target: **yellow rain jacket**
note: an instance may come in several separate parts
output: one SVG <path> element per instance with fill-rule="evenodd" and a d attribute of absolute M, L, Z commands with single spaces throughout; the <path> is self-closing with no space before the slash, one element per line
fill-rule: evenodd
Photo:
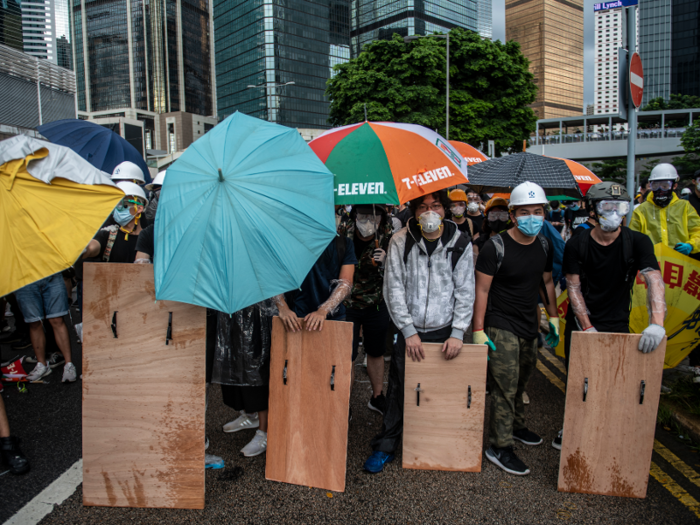
<path fill-rule="evenodd" d="M 633 213 L 633 217 L 629 227 L 633 230 L 646 234 L 651 238 L 653 244 L 663 243 L 673 249 L 677 243 L 690 243 L 693 247 L 691 254 L 700 252 L 700 217 L 688 201 L 681 199 L 674 193 L 670 204 L 663 208 L 656 205 L 653 201 L 653 192 L 649 192 L 646 201 L 636 208 Z"/>

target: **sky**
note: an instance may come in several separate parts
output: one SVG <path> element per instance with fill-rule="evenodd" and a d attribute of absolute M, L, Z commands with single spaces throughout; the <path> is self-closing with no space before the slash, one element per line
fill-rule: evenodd
<path fill-rule="evenodd" d="M 584 0 L 584 108 L 589 104 L 593 104 L 594 98 L 594 25 L 593 0 Z M 498 40 L 505 41 L 505 0 L 492 0 L 493 34 L 493 40 Z"/>

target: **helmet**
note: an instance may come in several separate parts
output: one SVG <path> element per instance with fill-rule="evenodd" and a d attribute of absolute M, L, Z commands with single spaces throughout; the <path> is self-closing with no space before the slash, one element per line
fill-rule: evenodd
<path fill-rule="evenodd" d="M 691 190 L 688 188 L 684 188 L 681 192 L 682 195 L 687 195 L 691 194 Z"/>
<path fill-rule="evenodd" d="M 126 180 L 130 181 L 137 180 L 144 184 L 145 180 L 142 170 L 135 164 L 129 161 L 125 161 L 116 166 L 111 176 L 112 180 Z"/>
<path fill-rule="evenodd" d="M 538 185 L 529 181 L 527 181 L 513 188 L 510 198 L 510 207 L 533 205 L 534 204 L 540 204 L 544 205 L 548 203 L 544 190 Z"/>
<path fill-rule="evenodd" d="M 116 186 L 124 192 L 126 196 L 134 196 L 143 199 L 147 205 L 148 200 L 144 191 L 140 186 L 131 182 L 127 181 L 121 181 L 116 183 Z"/>
<path fill-rule="evenodd" d="M 630 197 L 624 186 L 618 183 L 610 182 L 602 182 L 594 185 L 589 189 L 586 195 L 586 200 L 590 201 L 605 200 L 613 200 L 630 201 Z"/>
<path fill-rule="evenodd" d="M 499 206 L 503 207 L 508 208 L 508 201 L 501 197 L 492 197 L 485 205 L 485 210 L 484 214 L 487 215 L 490 209 L 494 207 L 499 207 Z"/>
<path fill-rule="evenodd" d="M 164 171 L 159 172 L 155 178 L 153 179 L 151 183 L 147 184 L 144 186 L 146 190 L 151 191 L 154 189 L 154 186 L 162 186 L 163 184 L 166 173 L 167 170 L 162 170 Z"/>
<path fill-rule="evenodd" d="M 464 190 L 458 189 L 456 189 L 449 192 L 449 197 L 452 202 L 467 202 L 468 200 L 467 196 Z"/>
<path fill-rule="evenodd" d="M 666 163 L 661 163 L 654 167 L 651 172 L 649 179 L 649 181 L 664 180 L 678 181 L 678 176 L 676 168 L 672 164 Z"/>

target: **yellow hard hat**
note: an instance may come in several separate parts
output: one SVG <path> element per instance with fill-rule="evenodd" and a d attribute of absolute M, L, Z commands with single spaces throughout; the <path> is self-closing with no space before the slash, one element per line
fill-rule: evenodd
<path fill-rule="evenodd" d="M 468 200 L 466 193 L 462 190 L 460 189 L 456 189 L 449 192 L 449 197 L 451 201 L 456 202 L 467 202 Z"/>
<path fill-rule="evenodd" d="M 501 207 L 508 208 L 508 201 L 501 197 L 492 197 L 485 205 L 485 215 L 488 214 L 489 210 L 494 207 Z"/>

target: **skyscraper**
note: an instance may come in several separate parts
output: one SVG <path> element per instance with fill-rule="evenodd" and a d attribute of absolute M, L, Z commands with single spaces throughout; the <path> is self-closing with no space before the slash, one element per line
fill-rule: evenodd
<path fill-rule="evenodd" d="M 327 128 L 328 107 L 329 103 L 325 96 L 326 82 L 331 76 L 333 66 L 350 58 L 350 0 L 321 1 L 317 0 L 264 0 L 249 1 L 239 0 L 214 0 L 214 17 L 218 103 L 219 117 L 225 117 L 238 110 L 250 115 L 292 127 L 305 128 Z"/>
<path fill-rule="evenodd" d="M 639 53 L 642 59 L 644 71 L 644 88 L 642 106 L 658 96 L 668 100 L 671 93 L 671 56 L 672 34 L 671 30 L 672 18 L 672 0 L 641 0 L 638 7 L 639 27 Z"/>
<path fill-rule="evenodd" d="M 22 0 L 22 23 L 24 50 L 27 54 L 31 55 L 37 58 L 46 59 L 56 62 L 54 55 L 55 49 L 54 45 L 55 39 L 55 6 L 53 0 Z"/>
<path fill-rule="evenodd" d="M 453 28 L 458 27 L 481 32 L 478 21 L 481 14 L 481 26 L 485 31 L 487 24 L 490 37 L 491 29 L 490 0 L 352 0 L 352 57 L 358 56 L 364 44 L 376 40 L 391 39 L 394 33 L 404 36 L 417 35 L 424 35 L 436 32 L 446 32 Z M 488 22 L 486 18 L 488 10 Z"/>
<path fill-rule="evenodd" d="M 8 46 L 23 52 L 22 27 L 22 16 L 20 0 L 1 0 L 0 5 L 0 44 Z"/>
<path fill-rule="evenodd" d="M 672 63 L 671 92 L 686 95 L 700 96 L 700 2 L 696 0 L 672 0 Z"/>
<path fill-rule="evenodd" d="M 536 101 L 531 107 L 539 119 L 579 115 L 583 113 L 583 0 L 506 0 L 506 40 L 514 40 L 520 43 L 523 54 L 530 60 L 530 70 L 539 89 Z"/>
<path fill-rule="evenodd" d="M 492 38 L 492 0 L 476 0 L 477 14 L 477 31 L 482 37 L 490 39 Z"/>

